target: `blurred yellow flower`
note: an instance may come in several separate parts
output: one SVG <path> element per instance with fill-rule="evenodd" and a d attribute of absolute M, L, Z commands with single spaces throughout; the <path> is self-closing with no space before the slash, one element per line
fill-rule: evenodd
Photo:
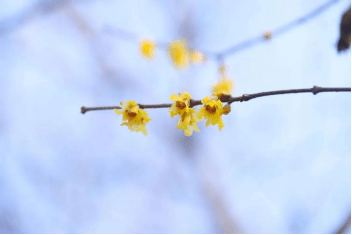
<path fill-rule="evenodd" d="M 202 53 L 198 51 L 192 51 L 190 55 L 190 57 L 191 61 L 195 64 L 199 64 L 205 61 L 206 59 L 206 58 L 203 53 Z"/>
<path fill-rule="evenodd" d="M 212 93 L 213 95 L 218 97 L 219 99 L 224 96 L 228 96 L 232 94 L 233 90 L 234 84 L 233 80 L 227 77 L 222 77 L 212 88 Z"/>
<path fill-rule="evenodd" d="M 176 67 L 181 69 L 186 68 L 188 67 L 190 58 L 189 51 L 188 47 L 187 49 L 186 41 L 184 40 L 174 40 L 168 47 L 168 53 L 170 57 L 171 60 Z"/>
<path fill-rule="evenodd" d="M 268 40 L 271 39 L 272 35 L 271 31 L 267 31 L 265 32 L 264 33 L 264 38 Z"/>
<path fill-rule="evenodd" d="M 152 40 L 146 39 L 142 39 L 140 42 L 140 49 L 141 55 L 145 58 L 149 59 L 153 59 L 155 57 L 155 53 L 156 45 Z"/>
<path fill-rule="evenodd" d="M 130 131 L 134 131 L 141 132 L 146 136 L 147 136 L 146 125 L 148 122 L 152 120 L 148 116 L 147 112 L 143 109 L 139 108 L 135 101 L 127 101 L 125 102 L 120 102 L 122 110 L 114 109 L 115 113 L 119 115 L 123 114 L 122 118 L 123 124 L 122 122 L 121 126 L 126 125 Z"/>
<path fill-rule="evenodd" d="M 181 130 L 184 130 L 185 136 L 189 136 L 193 134 L 193 130 L 198 131 L 200 131 L 197 125 L 196 124 L 198 120 L 195 114 L 195 109 L 189 107 L 190 103 L 191 95 L 186 92 L 182 93 L 178 93 L 178 97 L 174 94 L 169 98 L 174 102 L 170 108 L 169 107 L 170 116 L 173 117 L 176 115 L 180 115 L 180 118 L 177 124 L 177 128 Z"/>
<path fill-rule="evenodd" d="M 205 105 L 201 107 L 200 106 L 199 112 L 197 115 L 198 119 L 201 120 L 204 118 L 208 121 L 206 121 L 206 126 L 219 124 L 218 125 L 218 130 L 219 128 L 220 132 L 224 125 L 222 120 L 222 116 L 221 115 L 227 112 L 223 110 L 223 104 L 216 96 L 213 96 L 209 97 L 205 97 L 201 102 Z"/>

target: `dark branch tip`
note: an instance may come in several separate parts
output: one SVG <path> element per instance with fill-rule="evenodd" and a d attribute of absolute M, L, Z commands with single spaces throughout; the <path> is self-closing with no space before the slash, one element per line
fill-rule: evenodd
<path fill-rule="evenodd" d="M 81 109 L 81 113 L 84 114 L 88 111 L 87 110 L 86 107 L 82 106 Z"/>

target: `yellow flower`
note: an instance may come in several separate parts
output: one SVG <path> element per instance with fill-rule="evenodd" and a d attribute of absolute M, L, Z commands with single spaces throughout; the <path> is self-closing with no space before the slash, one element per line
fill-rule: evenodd
<path fill-rule="evenodd" d="M 185 136 L 191 136 L 193 132 L 193 130 L 199 132 L 200 131 L 196 123 L 197 123 L 198 120 L 195 114 L 195 109 L 191 108 L 189 108 L 187 112 L 183 112 L 182 116 L 181 114 L 180 117 L 180 118 L 177 124 L 177 128 L 184 131 Z"/>
<path fill-rule="evenodd" d="M 115 113 L 119 115 L 123 114 L 122 118 L 123 122 L 120 126 L 125 125 L 127 126 L 129 130 L 134 131 L 141 132 L 146 136 L 147 136 L 146 125 L 148 122 L 152 120 L 148 116 L 147 112 L 143 109 L 139 108 L 135 101 L 127 101 L 125 102 L 120 102 L 122 110 L 114 109 Z"/>
<path fill-rule="evenodd" d="M 189 50 L 187 47 L 185 40 L 174 40 L 168 47 L 168 53 L 171 59 L 175 66 L 181 69 L 188 67 L 190 58 L 189 51 Z"/>
<path fill-rule="evenodd" d="M 217 84 L 216 84 L 212 87 L 212 91 L 213 95 L 218 97 L 219 99 L 224 96 L 228 96 L 232 94 L 234 85 L 233 80 L 225 76 L 220 79 Z"/>
<path fill-rule="evenodd" d="M 188 112 L 189 108 L 191 95 L 186 92 L 183 93 L 183 94 L 179 92 L 177 97 L 174 93 L 170 98 L 173 101 L 175 101 L 169 109 L 170 114 L 171 118 L 175 116 L 176 115 L 181 115 L 185 112 Z"/>
<path fill-rule="evenodd" d="M 272 35 L 271 31 L 267 31 L 263 33 L 265 34 L 263 35 L 265 39 L 269 40 L 270 38 L 271 40 Z"/>
<path fill-rule="evenodd" d="M 218 130 L 219 128 L 220 132 L 224 125 L 222 120 L 222 116 L 220 116 L 228 111 L 223 109 L 223 104 L 216 96 L 212 96 L 210 97 L 206 97 L 201 101 L 204 105 L 199 109 L 199 113 L 197 115 L 198 119 L 201 120 L 204 118 L 208 121 L 206 121 L 206 126 L 219 124 L 218 125 Z"/>
<path fill-rule="evenodd" d="M 153 59 L 155 56 L 155 51 L 156 47 L 155 43 L 151 40 L 147 39 L 142 39 L 140 42 L 140 49 L 141 55 L 145 58 L 149 59 Z"/>
<path fill-rule="evenodd" d="M 169 98 L 173 101 L 175 101 L 172 105 L 169 110 L 171 118 L 172 117 L 176 115 L 180 115 L 180 118 L 177 124 L 177 128 L 181 130 L 184 130 L 185 136 L 189 136 L 193 134 L 193 130 L 198 131 L 200 131 L 197 125 L 196 124 L 198 120 L 195 114 L 195 109 L 189 107 L 190 105 L 190 101 L 191 95 L 186 92 L 182 93 L 178 93 L 178 97 L 174 94 Z"/>
<path fill-rule="evenodd" d="M 205 61 L 206 58 L 204 57 L 206 56 L 202 55 L 204 54 L 198 51 L 192 51 L 190 55 L 190 60 L 195 64 L 199 64 Z"/>

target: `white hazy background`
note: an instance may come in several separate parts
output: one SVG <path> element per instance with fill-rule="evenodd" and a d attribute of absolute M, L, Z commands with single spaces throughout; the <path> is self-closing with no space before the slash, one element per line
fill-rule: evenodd
<path fill-rule="evenodd" d="M 144 60 L 139 54 L 138 41 L 126 40 L 104 32 L 104 27 L 110 26 L 131 31 L 144 38 L 165 42 L 184 37 L 192 47 L 216 52 L 294 20 L 321 5 L 327 0 L 253 0 L 249 1 L 153 0 L 116 1 L 112 0 L 84 0 L 47 1 L 47 8 L 35 8 L 38 0 L 1 0 L 0 6 L 0 233 L 331 233 L 338 229 L 351 212 L 351 93 L 330 93 L 285 95 L 260 98 L 241 103 L 232 103 L 232 113 L 223 117 L 225 127 L 220 133 L 214 125 L 206 129 L 203 121 L 199 126 L 201 130 L 188 137 L 176 128 L 177 118 L 170 119 L 167 109 L 147 110 L 153 120 L 147 125 L 148 137 L 120 126 L 122 118 L 111 111 L 99 111 L 80 114 L 80 107 L 118 105 L 120 101 L 131 100 L 147 104 L 170 102 L 170 94 L 187 91 L 197 100 L 210 94 L 210 88 L 218 78 L 216 61 L 210 59 L 205 63 L 180 72 L 173 66 L 164 50 L 158 48 L 155 60 Z M 351 86 L 351 52 L 336 53 L 341 15 L 350 6 L 350 2 L 341 0 L 321 15 L 283 35 L 232 55 L 225 60 L 229 76 L 235 80 L 235 96 L 265 91 L 298 88 Z"/>

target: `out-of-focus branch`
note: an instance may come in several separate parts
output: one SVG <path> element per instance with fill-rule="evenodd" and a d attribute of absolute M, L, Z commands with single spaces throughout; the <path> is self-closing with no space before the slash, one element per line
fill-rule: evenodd
<path fill-rule="evenodd" d="M 315 95 L 321 92 L 351 92 L 351 88 L 345 87 L 347 88 L 327 88 L 316 86 L 312 88 L 296 89 L 282 90 L 265 92 L 250 94 L 245 94 L 241 96 L 237 97 L 225 96 L 221 98 L 221 102 L 227 102 L 230 104 L 234 102 L 239 102 L 248 101 L 255 98 L 274 95 L 290 94 L 303 93 L 312 93 Z M 87 107 L 81 106 L 81 113 L 83 114 L 89 111 L 118 109 L 122 108 L 119 106 L 92 107 Z M 148 105 L 138 104 L 140 108 L 146 109 L 149 108 L 166 108 L 171 107 L 172 104 L 158 104 Z M 191 100 L 190 107 L 193 107 L 197 105 L 202 105 L 201 100 Z"/>
<path fill-rule="evenodd" d="M 336 230 L 335 234 L 343 234 L 350 225 L 351 227 L 351 213 L 348 217 L 341 226 L 342 227 L 339 227 L 337 231 Z"/>
<path fill-rule="evenodd" d="M 27 21 L 36 17 L 37 16 L 46 14 L 62 8 L 73 0 L 42 0 L 33 6 L 28 8 L 21 12 L 1 22 L 0 23 L 0 36 L 4 35 L 11 32 L 19 27 Z M 270 35 L 279 35 L 285 33 L 294 28 L 314 18 L 330 8 L 333 5 L 340 0 L 330 0 L 307 14 L 284 25 L 272 31 Z M 246 49 L 262 42 L 267 41 L 267 39 L 262 34 L 258 36 L 247 40 L 235 45 L 221 52 L 213 52 L 201 50 L 207 57 L 212 57 L 221 63 L 224 59 L 224 58 L 241 50 Z M 111 26 L 105 26 L 102 31 L 114 36 L 133 41 L 142 38 L 132 32 L 116 28 Z M 157 42 L 158 47 L 166 49 L 168 44 L 164 42 Z"/>
<path fill-rule="evenodd" d="M 0 22 L 0 37 L 12 32 L 31 20 L 42 15 L 48 14 L 63 8 L 63 7 L 67 6 L 70 1 L 71 3 L 71 0 L 41 0 L 35 4 L 8 18 Z"/>
<path fill-rule="evenodd" d="M 305 23 L 319 15 L 330 8 L 330 7 L 335 4 L 340 0 L 329 0 L 329 1 L 318 7 L 312 11 L 305 15 L 286 24 L 270 32 L 272 36 L 273 35 L 276 36 L 282 34 L 283 34 Z M 243 50 L 251 47 L 262 42 L 267 41 L 267 40 L 262 34 L 258 36 L 244 41 L 238 44 L 234 45 L 227 49 L 219 53 L 218 54 L 218 60 L 221 60 L 228 56 L 233 54 L 241 50 Z"/>
<path fill-rule="evenodd" d="M 93 54 L 96 58 L 97 64 L 98 62 L 99 67 L 104 75 L 104 77 L 108 77 L 113 76 L 116 78 L 117 73 L 114 68 L 107 63 L 107 59 L 105 58 L 105 54 L 106 50 L 104 50 L 103 44 L 100 39 L 99 34 L 91 25 L 86 18 L 75 9 L 73 4 L 69 4 L 65 13 L 66 15 L 77 29 L 86 39 L 89 42 L 91 50 Z"/>
<path fill-rule="evenodd" d="M 89 3 L 95 0 L 40 0 L 34 4 L 26 8 L 15 14 L 0 21 L 0 37 L 4 36 L 10 33 L 19 28 L 30 21 L 36 18 L 44 15 L 53 13 L 64 8 L 70 4 L 83 3 Z"/>
<path fill-rule="evenodd" d="M 211 161 L 207 163 L 207 157 L 203 155 L 202 161 L 197 164 L 199 177 L 202 183 L 202 189 L 204 190 L 204 194 L 209 198 L 212 204 L 212 209 L 215 215 L 214 215 L 221 231 L 215 233 L 235 234 L 239 234 L 246 233 L 240 225 L 240 221 L 237 220 L 231 212 L 234 210 L 229 206 L 230 202 L 226 196 L 226 190 L 221 186 L 219 173 L 220 173 L 216 163 Z"/>
<path fill-rule="evenodd" d="M 270 32 L 270 36 L 277 36 L 285 33 L 301 25 L 318 16 L 327 10 L 332 6 L 340 0 L 330 0 L 305 15 L 285 24 Z M 259 34 L 261 35 L 249 39 L 242 42 L 234 45 L 223 51 L 219 52 L 201 51 L 208 57 L 212 57 L 218 61 L 219 63 L 223 63 L 224 58 L 229 56 L 242 50 L 247 49 L 260 43 L 266 41 L 268 41 L 264 34 Z M 130 40 L 135 40 L 141 37 L 129 31 L 116 28 L 109 26 L 105 26 L 103 31 L 111 35 L 125 39 Z M 159 41 L 158 46 L 162 48 L 166 48 L 168 43 L 160 42 Z"/>

